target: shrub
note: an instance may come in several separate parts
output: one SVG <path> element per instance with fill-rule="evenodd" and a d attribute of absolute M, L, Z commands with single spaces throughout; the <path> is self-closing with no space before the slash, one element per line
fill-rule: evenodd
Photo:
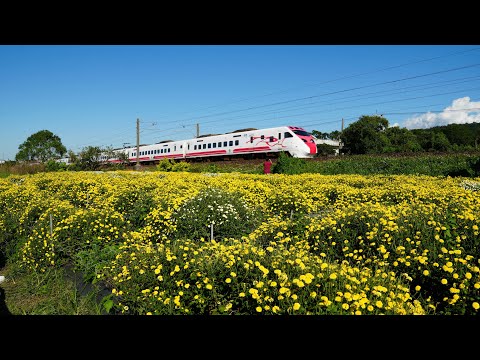
<path fill-rule="evenodd" d="M 201 191 L 194 197 L 184 202 L 176 211 L 173 216 L 174 221 L 177 229 L 177 236 L 181 238 L 197 239 L 202 238 L 210 238 L 211 232 L 211 224 L 213 224 L 214 237 L 233 237 L 237 238 L 253 229 L 258 218 L 255 210 L 250 209 L 240 193 L 231 193 L 221 189 L 213 188 L 208 188 Z"/>
<path fill-rule="evenodd" d="M 163 158 L 156 167 L 156 170 L 159 171 L 170 172 L 174 172 L 189 171 L 191 165 L 183 161 L 177 162 L 171 159 Z"/>
<path fill-rule="evenodd" d="M 281 152 L 276 163 L 272 169 L 272 173 L 287 174 L 291 175 L 292 174 L 299 174 L 307 172 L 307 163 L 304 159 L 298 158 L 294 158 L 290 156 L 283 152 Z"/>
<path fill-rule="evenodd" d="M 63 171 L 67 170 L 68 166 L 68 165 L 62 162 L 57 162 L 54 160 L 49 160 L 45 165 L 45 171 L 50 172 Z"/>

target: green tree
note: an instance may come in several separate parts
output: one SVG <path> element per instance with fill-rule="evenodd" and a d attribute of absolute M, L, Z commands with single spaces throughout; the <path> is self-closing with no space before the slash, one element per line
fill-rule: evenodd
<path fill-rule="evenodd" d="M 102 153 L 102 149 L 100 147 L 88 146 L 81 151 L 78 157 L 77 164 L 81 170 L 98 170 L 101 164 L 100 157 Z"/>
<path fill-rule="evenodd" d="M 325 144 L 317 144 L 317 156 L 323 156 L 334 155 L 335 153 L 335 147 L 331 145 Z"/>
<path fill-rule="evenodd" d="M 15 157 L 15 161 L 36 161 L 45 162 L 49 160 L 63 157 L 67 150 L 61 141 L 60 137 L 59 137 L 48 130 L 42 130 L 28 137 L 26 141 L 19 146 L 19 151 Z"/>
<path fill-rule="evenodd" d="M 383 152 L 398 152 L 402 153 L 415 152 L 422 151 L 423 150 L 416 137 L 411 131 L 405 128 L 394 126 L 386 129 L 385 133 L 389 140 L 390 145 L 384 148 Z"/>
<path fill-rule="evenodd" d="M 426 151 L 448 151 L 451 149 L 451 145 L 446 135 L 441 131 L 436 128 L 429 129 L 415 129 L 411 131 L 416 137 L 418 141 L 422 148 Z"/>
<path fill-rule="evenodd" d="M 331 132 L 328 136 L 329 139 L 334 140 L 339 140 L 341 133 L 340 131 L 336 130 L 335 130 Z"/>
<path fill-rule="evenodd" d="M 343 144 L 342 152 L 353 154 L 368 154 L 381 153 L 385 147 L 389 145 L 389 140 L 385 133 L 389 123 L 387 119 L 381 116 L 368 116 L 364 115 L 359 118 L 359 120 L 351 124 L 341 133 L 340 138 Z"/>
<path fill-rule="evenodd" d="M 105 156 L 107 156 L 107 159 L 116 159 L 120 161 L 120 164 L 125 164 L 129 163 L 129 157 L 127 152 L 118 149 L 114 149 L 111 147 L 105 147 L 102 151 Z"/>
<path fill-rule="evenodd" d="M 411 131 L 415 136 L 417 139 L 417 141 L 420 145 L 424 151 L 428 151 L 433 148 L 432 145 L 433 131 L 430 129 L 412 129 Z"/>
<path fill-rule="evenodd" d="M 433 134 L 433 149 L 437 151 L 448 151 L 451 149 L 451 145 L 447 137 L 443 132 L 439 131 L 434 131 Z"/>
<path fill-rule="evenodd" d="M 68 150 L 67 154 L 68 154 L 69 159 L 70 163 L 76 163 L 78 161 L 78 157 L 73 150 Z"/>
<path fill-rule="evenodd" d="M 328 134 L 326 133 L 321 132 L 316 130 L 312 130 L 312 135 L 318 139 L 326 139 Z"/>

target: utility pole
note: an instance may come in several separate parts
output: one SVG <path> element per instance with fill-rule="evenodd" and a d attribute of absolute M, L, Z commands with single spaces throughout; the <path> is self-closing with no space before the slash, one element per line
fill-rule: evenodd
<path fill-rule="evenodd" d="M 196 135 L 197 133 L 196 137 L 198 138 L 200 136 L 199 123 L 197 123 L 196 126 Z"/>
<path fill-rule="evenodd" d="M 136 163 L 135 168 L 136 170 L 140 170 L 139 155 L 139 147 L 140 143 L 139 136 L 139 118 L 137 118 L 136 123 Z"/>
<path fill-rule="evenodd" d="M 342 134 L 344 129 L 344 118 L 342 118 L 341 125 L 341 130 L 340 134 Z M 341 152 L 341 150 L 343 147 L 343 145 L 341 141 L 341 138 L 339 138 L 339 152 Z"/>

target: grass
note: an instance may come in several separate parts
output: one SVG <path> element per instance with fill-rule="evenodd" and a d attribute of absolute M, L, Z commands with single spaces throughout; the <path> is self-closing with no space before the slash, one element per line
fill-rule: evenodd
<path fill-rule="evenodd" d="M 43 273 L 27 273 L 20 270 L 14 265 L 7 265 L 2 270 L 2 274 L 7 278 L 1 285 L 5 292 L 5 303 L 9 311 L 13 315 L 100 315 L 106 313 L 103 309 L 102 304 L 98 302 L 98 296 L 99 290 L 94 288 L 90 291 L 82 291 L 83 284 L 72 278 L 68 277 L 64 268 L 56 269 L 51 269 Z"/>

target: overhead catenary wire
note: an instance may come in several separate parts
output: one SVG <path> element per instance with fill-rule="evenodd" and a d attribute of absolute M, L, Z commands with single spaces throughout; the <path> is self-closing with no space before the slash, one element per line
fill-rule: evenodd
<path fill-rule="evenodd" d="M 439 71 L 407 77 L 383 82 L 368 85 L 352 88 L 335 91 L 318 95 L 315 95 L 282 101 L 269 104 L 265 104 L 257 106 L 249 107 L 244 109 L 240 109 L 219 113 L 191 118 L 198 121 L 204 119 L 211 117 L 224 115 L 256 109 L 272 106 L 290 103 L 303 100 L 307 100 L 323 96 L 331 95 L 376 86 L 395 83 L 419 78 L 434 75 L 475 67 L 480 65 L 479 63 L 463 66 L 454 68 L 446 69 Z M 202 124 L 218 122 L 223 122 L 226 120 L 224 119 L 204 121 L 203 120 Z M 180 125 L 183 127 L 193 126 L 197 123 L 184 124 Z M 167 131 L 177 129 L 178 127 L 173 128 L 163 128 L 162 131 Z M 279 111 L 277 110 L 271 110 L 274 111 Z"/>
<path fill-rule="evenodd" d="M 385 71 L 402 67 L 444 58 L 466 53 L 480 50 L 480 47 L 475 47 L 475 48 L 453 52 L 448 54 L 419 60 L 411 62 L 401 64 L 378 69 L 366 72 L 345 76 L 329 80 L 327 80 L 308 85 L 300 86 L 284 90 L 280 90 L 257 96 L 250 97 L 217 105 L 191 110 L 194 111 L 202 111 L 223 106 L 254 99 L 278 94 L 307 87 L 323 85 L 339 81 L 353 78 L 361 76 L 373 74 L 379 72 Z M 186 121 L 196 119 L 196 117 L 190 118 Z"/>
<path fill-rule="evenodd" d="M 158 129 L 154 127 L 158 120 L 141 120 L 142 124 L 151 124 L 152 127 L 142 128 L 141 133 L 146 140 L 150 139 L 152 135 L 159 133 L 163 136 L 172 134 L 189 133 L 195 132 L 188 129 L 198 124 L 201 119 L 210 119 L 212 120 L 202 121 L 202 125 L 209 124 L 213 124 L 227 121 L 236 120 L 247 117 L 262 115 L 262 113 L 248 114 L 244 114 L 225 119 L 225 115 L 251 111 L 251 110 L 279 106 L 277 105 L 286 104 L 303 101 L 311 101 L 314 99 L 361 89 L 384 85 L 392 84 L 404 81 L 451 72 L 474 67 L 480 64 L 471 64 L 454 68 L 444 69 L 440 71 L 416 75 L 363 86 L 345 89 L 304 97 L 297 98 L 249 107 L 242 109 L 227 111 L 181 120 L 174 120 L 177 122 L 185 122 L 185 120 L 195 120 L 195 123 L 184 123 L 176 127 L 164 128 Z M 284 108 L 275 108 L 264 111 L 263 114 L 275 114 L 274 119 L 281 119 L 287 116 L 281 116 L 288 111 L 292 111 L 314 107 L 315 103 L 326 102 L 329 100 L 317 100 L 316 102 L 308 104 L 299 104 Z M 348 76 L 323 82 L 320 84 L 325 84 L 331 82 L 353 77 L 386 70 L 417 63 L 424 62 L 466 52 L 480 50 L 480 48 L 475 48 L 437 57 L 389 67 L 365 73 Z M 105 137 L 89 143 L 102 145 L 108 143 L 125 142 L 126 138 L 120 134 L 118 137 Z M 358 94 L 350 95 L 349 98 L 358 98 L 365 97 L 369 94 L 379 94 L 379 96 L 394 95 L 390 92 L 395 91 L 391 89 L 373 92 L 365 94 Z M 317 113 L 316 111 L 311 113 L 294 114 L 288 116 L 302 116 Z M 408 87 L 418 89 L 429 84 L 421 84 Z M 132 139 L 132 129 L 124 130 L 124 134 L 129 134 Z M 457 79 L 442 81 L 445 83 L 453 83 Z M 259 120 L 266 122 L 271 121 L 272 118 Z M 372 104 L 361 105 L 355 105 L 359 107 L 366 106 L 372 106 Z M 334 100 L 341 102 L 346 97 Z M 212 118 L 222 116 L 222 119 L 214 119 Z M 251 122 L 259 123 L 258 119 Z M 470 77 L 462 79 L 471 79 L 476 77 Z M 219 107 L 219 105 L 210 107 L 211 108 Z M 275 92 L 277 93 L 286 92 L 286 91 Z M 346 108 L 335 109 L 341 110 Z"/>

